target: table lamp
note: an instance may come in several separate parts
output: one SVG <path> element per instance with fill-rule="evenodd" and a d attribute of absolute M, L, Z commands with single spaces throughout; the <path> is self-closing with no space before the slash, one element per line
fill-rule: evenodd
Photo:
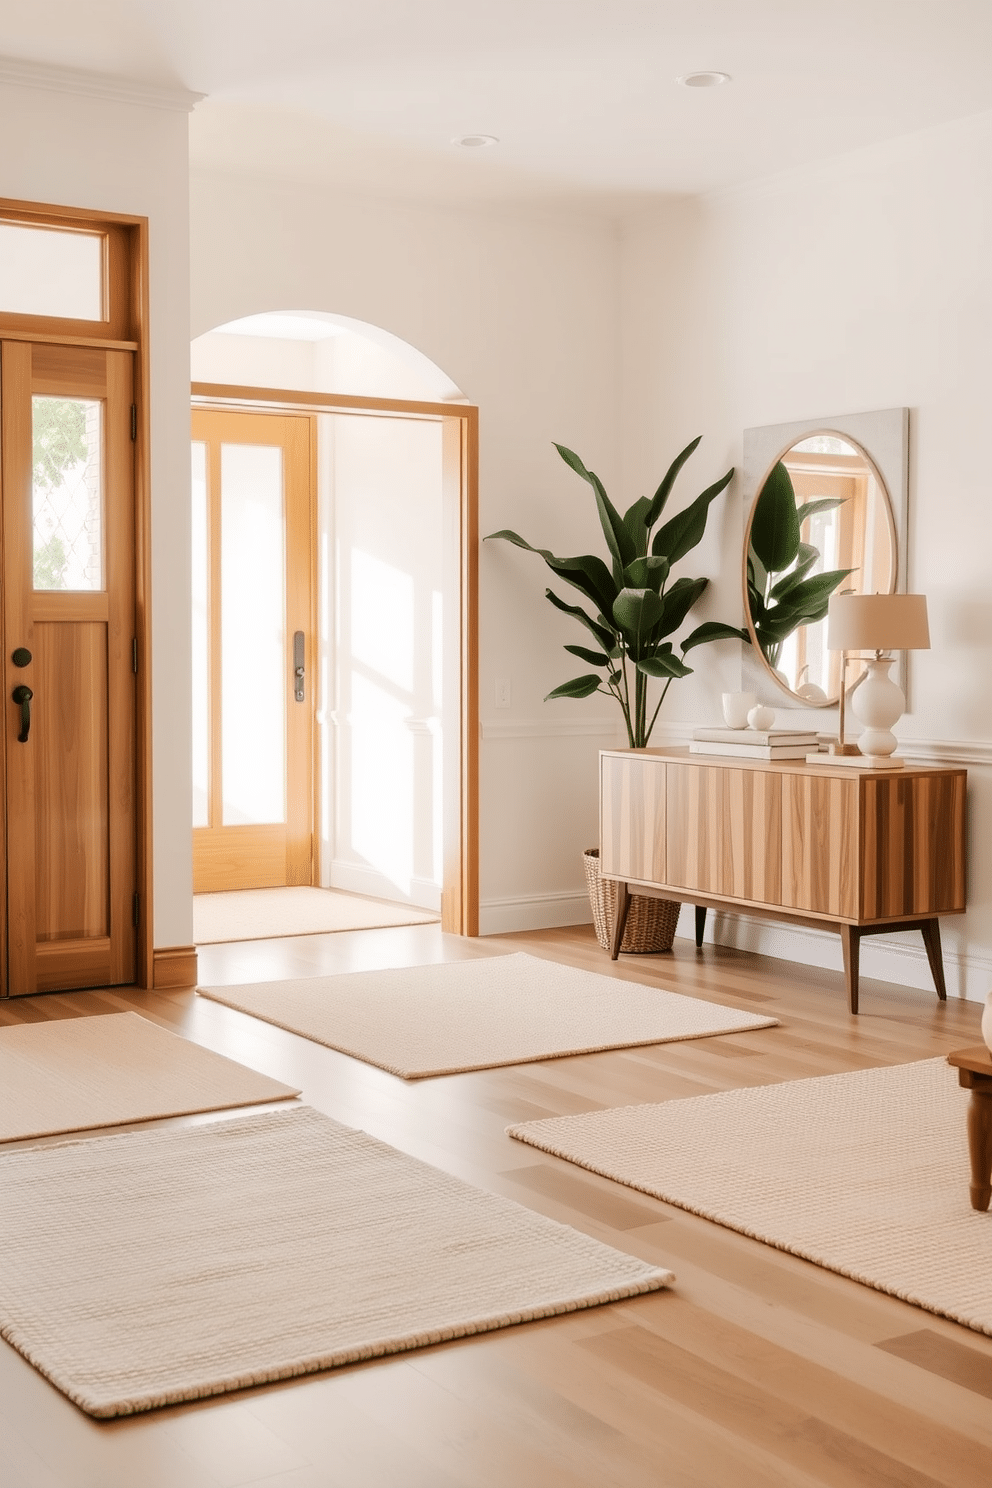
<path fill-rule="evenodd" d="M 840 594 L 829 599 L 827 649 L 842 652 L 839 727 L 839 738 L 829 749 L 832 763 L 864 768 L 900 768 L 904 762 L 893 754 L 898 743 L 891 729 L 905 711 L 905 695 L 888 674 L 894 658 L 884 652 L 930 648 L 926 598 L 921 594 Z M 874 651 L 863 680 L 858 684 L 851 703 L 853 713 L 865 727 L 856 745 L 847 744 L 844 737 L 846 663 L 850 652 Z"/>

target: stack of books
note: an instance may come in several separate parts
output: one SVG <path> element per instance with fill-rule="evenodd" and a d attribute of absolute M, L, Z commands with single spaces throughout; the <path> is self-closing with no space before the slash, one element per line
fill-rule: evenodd
<path fill-rule="evenodd" d="M 691 754 L 730 756 L 760 760 L 805 760 L 807 753 L 817 751 L 818 737 L 815 731 L 794 730 L 775 728 L 765 731 L 748 728 L 740 729 L 717 727 L 695 729 L 689 748 Z"/>

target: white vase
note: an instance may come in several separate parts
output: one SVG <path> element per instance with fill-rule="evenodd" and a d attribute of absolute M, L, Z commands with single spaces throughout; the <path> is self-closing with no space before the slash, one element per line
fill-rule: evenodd
<path fill-rule="evenodd" d="M 987 1047 L 992 1051 L 992 992 L 990 992 L 987 998 L 981 1025 L 982 1036 Z"/>
<path fill-rule="evenodd" d="M 905 698 L 903 692 L 888 674 L 894 658 L 882 657 L 869 661 L 865 678 L 854 693 L 851 705 L 852 712 L 866 727 L 857 742 L 862 755 L 885 757 L 892 756 L 897 746 L 897 740 L 890 728 L 902 715 L 905 708 Z"/>

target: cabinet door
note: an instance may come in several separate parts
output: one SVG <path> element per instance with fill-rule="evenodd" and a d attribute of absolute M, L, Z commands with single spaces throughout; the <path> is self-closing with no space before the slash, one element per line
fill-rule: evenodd
<path fill-rule="evenodd" d="M 853 920 L 859 918 L 859 879 L 858 778 L 844 779 L 811 773 L 797 774 L 782 775 L 782 901 L 783 907 Z"/>
<path fill-rule="evenodd" d="M 965 863 L 964 859 L 966 775 L 962 772 L 864 779 L 862 803 L 864 867 L 860 912 L 864 920 L 881 919 L 907 915 L 930 915 L 964 908 L 965 900 Z"/>
<path fill-rule="evenodd" d="M 657 758 L 603 754 L 601 758 L 601 797 L 600 832 L 601 872 L 628 880 L 662 884 L 666 882 L 665 780 L 667 765 Z"/>
<path fill-rule="evenodd" d="M 668 766 L 667 817 L 668 883 L 710 894 L 760 903 L 777 904 L 781 902 L 781 777 L 771 772 L 704 765 L 677 764 Z"/>

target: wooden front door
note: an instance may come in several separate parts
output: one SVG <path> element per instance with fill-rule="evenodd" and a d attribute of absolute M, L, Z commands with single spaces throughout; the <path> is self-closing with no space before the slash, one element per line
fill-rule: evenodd
<path fill-rule="evenodd" d="M 7 340 L 0 342 L 2 477 L 2 559 L 5 702 L 4 781 L 6 816 L 6 992 L 11 995 L 133 982 L 136 934 L 134 492 L 132 352 Z"/>
<path fill-rule="evenodd" d="M 193 859 L 195 892 L 310 884 L 313 880 L 314 638 L 312 564 L 314 430 L 310 417 L 195 410 L 192 423 L 193 559 Z"/>

